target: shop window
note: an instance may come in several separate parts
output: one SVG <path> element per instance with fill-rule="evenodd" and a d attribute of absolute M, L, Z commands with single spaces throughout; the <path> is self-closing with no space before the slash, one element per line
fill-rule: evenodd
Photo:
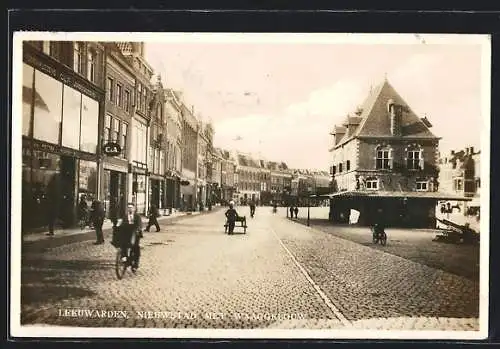
<path fill-rule="evenodd" d="M 338 167 L 339 171 L 339 173 L 342 173 L 343 168 L 341 167 L 343 167 L 342 163 L 339 163 Z"/>
<path fill-rule="evenodd" d="M 35 69 L 35 91 L 33 137 L 37 139 L 55 144 L 59 144 L 59 134 L 61 122 L 62 110 L 62 97 L 63 87 L 62 83 Z"/>
<path fill-rule="evenodd" d="M 91 153 L 96 153 L 97 148 L 98 136 L 99 103 L 89 97 L 82 95 L 81 127 L 80 140 L 80 150 Z"/>
<path fill-rule="evenodd" d="M 378 190 L 379 186 L 379 182 L 378 179 L 374 178 L 370 178 L 366 180 L 366 189 L 371 190 Z"/>
<path fill-rule="evenodd" d="M 350 169 L 350 160 L 347 160 L 346 163 L 346 171 L 349 171 Z"/>
<path fill-rule="evenodd" d="M 79 196 L 84 195 L 89 199 L 93 198 L 97 198 L 97 163 L 89 161 L 79 160 L 79 165 L 78 190 Z"/>
<path fill-rule="evenodd" d="M 30 136 L 31 124 L 31 119 L 33 103 L 33 86 L 34 68 L 28 65 L 23 63 L 23 88 L 22 92 L 23 106 L 22 134 L 26 136 Z"/>
<path fill-rule="evenodd" d="M 79 149 L 80 143 L 80 134 L 81 112 L 81 108 L 82 94 L 79 92 L 67 86 L 64 86 L 63 120 L 62 135 L 62 145 L 69 148 Z"/>

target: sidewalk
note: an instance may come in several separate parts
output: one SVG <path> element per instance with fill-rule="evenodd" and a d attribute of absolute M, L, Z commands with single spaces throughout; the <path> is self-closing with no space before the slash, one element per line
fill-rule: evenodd
<path fill-rule="evenodd" d="M 87 227 L 83 229 L 77 228 L 63 229 L 59 229 L 55 231 L 53 236 L 47 235 L 47 232 L 42 232 L 23 234 L 22 239 L 22 246 L 23 252 L 33 251 L 33 249 L 38 250 L 43 250 L 77 242 L 92 240 L 96 239 L 95 230 L 91 229 Z M 206 214 L 218 211 L 217 206 L 210 211 L 206 210 L 202 212 L 197 211 L 193 212 L 175 212 L 170 215 L 157 217 L 160 224 L 174 221 L 183 217 L 187 217 L 196 216 L 200 214 Z M 103 231 L 105 240 L 110 240 L 112 231 L 112 224 L 110 220 L 106 219 L 103 225 Z M 143 227 L 144 229 L 148 222 L 148 217 L 142 217 Z M 154 225 L 151 230 L 151 232 L 155 230 Z"/>

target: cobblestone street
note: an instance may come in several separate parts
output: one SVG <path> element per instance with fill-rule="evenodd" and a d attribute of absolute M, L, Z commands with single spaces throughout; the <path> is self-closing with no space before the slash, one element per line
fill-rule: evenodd
<path fill-rule="evenodd" d="M 122 280 L 117 279 L 114 270 L 115 249 L 108 241 L 103 245 L 94 245 L 89 241 L 80 241 L 44 250 L 31 249 L 23 254 L 21 324 L 42 324 L 95 327 L 247 328 L 319 328 L 469 330 L 478 330 L 479 286 L 477 282 L 349 241 L 288 221 L 282 211 L 273 216 L 269 207 L 258 207 L 256 218 L 249 220 L 247 234 L 224 235 L 223 211 L 197 216 L 181 218 L 169 223 L 163 223 L 161 232 L 143 233 L 141 265 L 136 275 L 128 272 Z M 247 207 L 239 208 L 240 214 L 249 215 Z"/>

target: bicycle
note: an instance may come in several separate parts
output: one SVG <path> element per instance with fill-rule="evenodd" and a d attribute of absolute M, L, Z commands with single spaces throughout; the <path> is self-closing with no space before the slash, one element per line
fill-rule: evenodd
<path fill-rule="evenodd" d="M 132 266 L 132 261 L 134 256 L 133 253 L 133 249 L 130 247 L 127 248 L 126 257 L 126 261 L 122 261 L 122 250 L 121 248 L 117 248 L 115 263 L 115 270 L 117 278 L 120 280 L 122 279 L 127 269 L 127 268 Z M 133 273 L 135 273 L 135 270 L 133 270 Z"/>
<path fill-rule="evenodd" d="M 122 259 L 122 248 L 119 243 L 114 243 L 112 242 L 115 247 L 117 247 L 116 255 L 115 260 L 115 270 L 117 278 L 120 280 L 122 279 L 128 267 L 131 267 L 132 272 L 135 274 L 136 270 L 132 268 L 132 261 L 135 259 L 133 246 L 135 242 L 135 238 L 134 241 L 131 241 L 126 249 L 126 253 L 125 255 L 126 259 L 124 262 Z M 140 238 L 141 232 L 137 232 Z"/>

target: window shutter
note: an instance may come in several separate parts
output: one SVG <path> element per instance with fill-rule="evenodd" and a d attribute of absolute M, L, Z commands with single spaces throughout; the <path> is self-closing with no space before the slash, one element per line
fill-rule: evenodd
<path fill-rule="evenodd" d="M 392 171 L 393 167 L 393 152 L 392 148 L 390 149 L 389 150 L 389 167 Z"/>
<path fill-rule="evenodd" d="M 422 171 L 424 168 L 424 164 L 423 149 L 421 149 L 419 153 L 419 166 Z"/>

